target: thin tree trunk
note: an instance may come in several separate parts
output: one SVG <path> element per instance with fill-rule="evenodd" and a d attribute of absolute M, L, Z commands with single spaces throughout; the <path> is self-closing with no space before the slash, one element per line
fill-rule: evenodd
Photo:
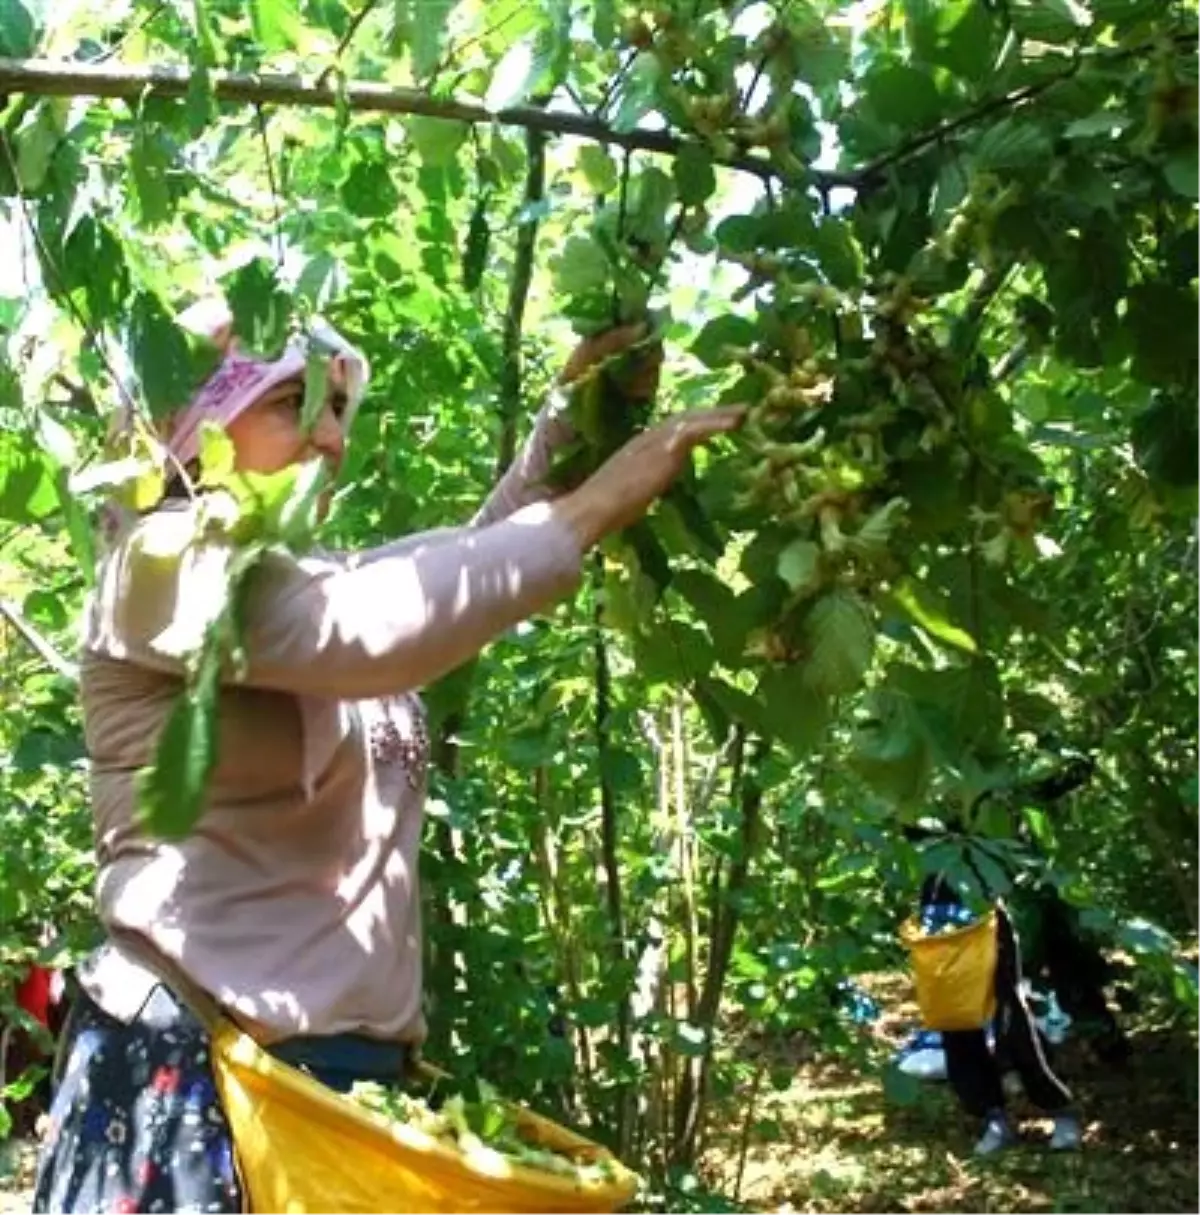
<path fill-rule="evenodd" d="M 741 826 L 739 851 L 731 864 L 713 928 L 708 967 L 694 1022 L 706 1034 L 706 1047 L 702 1056 L 690 1060 L 684 1074 L 677 1103 L 672 1158 L 677 1164 L 690 1165 L 694 1160 L 708 1084 L 714 1032 L 722 993 L 740 917 L 739 909 L 740 897 L 747 889 L 751 863 L 758 844 L 763 791 L 759 777 L 762 764 L 769 751 L 769 743 L 762 741 L 757 744 L 748 764 L 740 762 L 744 736 L 739 736 L 735 756 L 735 780 L 740 804 Z"/>
<path fill-rule="evenodd" d="M 683 909 L 683 926 L 686 974 L 685 979 L 687 1000 L 685 1014 L 690 1019 L 695 1015 L 697 1000 L 696 978 L 697 974 L 696 944 L 697 940 L 696 908 L 691 851 L 691 825 L 689 819 L 687 784 L 687 746 L 682 709 L 682 693 L 677 693 L 673 700 L 671 710 L 672 758 L 674 772 L 675 820 L 675 834 Z"/>
<path fill-rule="evenodd" d="M 622 983 L 625 969 L 626 947 L 621 877 L 618 850 L 618 809 L 611 779 L 611 680 L 607 650 L 602 627 L 602 603 L 600 593 L 603 576 L 603 556 L 597 551 L 593 566 L 593 589 L 595 597 L 593 649 L 595 677 L 595 699 L 594 732 L 601 806 L 601 848 L 610 936 L 609 958 L 613 971 Z M 632 1128 L 631 1109 L 632 1089 L 625 1081 L 615 1088 L 614 1137 L 620 1154 L 627 1154 Z M 621 1059 L 628 1060 L 630 1052 L 630 1007 L 628 993 L 622 988 L 618 989 L 616 1001 L 617 1046 Z"/>
<path fill-rule="evenodd" d="M 518 420 L 522 412 L 523 386 L 522 345 L 524 314 L 534 268 L 538 224 L 536 219 L 528 218 L 519 226 L 503 330 L 503 364 L 501 369 L 499 398 L 500 402 L 501 427 L 497 459 L 497 479 L 508 467 L 515 456 Z M 544 195 L 546 134 L 530 128 L 526 134 L 527 163 L 523 208 L 528 215 Z"/>

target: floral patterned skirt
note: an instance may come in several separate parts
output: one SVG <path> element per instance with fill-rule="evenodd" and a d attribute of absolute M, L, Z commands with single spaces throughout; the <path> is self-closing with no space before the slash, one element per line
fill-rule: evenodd
<path fill-rule="evenodd" d="M 206 1030 L 186 1008 L 160 985 L 137 1020 L 127 1025 L 109 1016 L 82 994 L 66 1032 L 72 1035 L 65 1064 L 51 1107 L 48 1130 L 39 1163 L 34 1212 L 242 1212 L 244 1199 L 235 1169 L 232 1137 L 216 1091 Z"/>

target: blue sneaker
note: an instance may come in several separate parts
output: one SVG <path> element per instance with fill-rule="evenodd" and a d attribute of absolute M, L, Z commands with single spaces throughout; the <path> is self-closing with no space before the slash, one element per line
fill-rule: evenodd
<path fill-rule="evenodd" d="M 1079 1121 L 1074 1115 L 1066 1114 L 1060 1114 L 1054 1118 L 1054 1128 L 1049 1145 L 1051 1151 L 1072 1151 L 1080 1149 L 1082 1145 L 1082 1131 Z"/>
<path fill-rule="evenodd" d="M 983 1134 L 974 1147 L 974 1156 L 979 1157 L 989 1157 L 1014 1146 L 1019 1142 L 1019 1138 L 1003 1115 L 992 1115 L 988 1120 Z"/>

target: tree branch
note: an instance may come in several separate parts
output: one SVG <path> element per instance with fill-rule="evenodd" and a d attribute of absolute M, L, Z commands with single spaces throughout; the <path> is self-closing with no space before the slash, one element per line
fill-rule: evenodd
<path fill-rule="evenodd" d="M 990 374 L 991 379 L 994 384 L 1002 382 L 1006 380 L 1024 365 L 1031 353 L 1026 342 L 1022 341 L 1011 348 L 1000 358 L 992 368 Z"/>
<path fill-rule="evenodd" d="M 860 184 L 873 181 L 895 164 L 908 159 L 915 154 L 1000 111 L 1014 109 L 1069 78 L 1078 70 L 1082 60 L 1075 59 L 1069 68 L 1050 78 L 989 99 L 954 119 L 948 120 L 903 142 L 893 149 L 870 162 L 856 173 Z"/>
<path fill-rule="evenodd" d="M 510 465 L 515 455 L 517 422 L 522 405 L 522 345 L 524 312 L 532 279 L 538 222 L 535 217 L 528 217 L 518 230 L 503 332 L 503 360 L 499 388 L 501 416 L 501 431 L 497 461 L 497 480 Z M 545 180 L 545 133 L 530 129 L 526 135 L 527 168 L 523 207 L 529 208 L 543 199 Z"/>
<path fill-rule="evenodd" d="M 334 53 L 333 63 L 325 68 L 318 79 L 318 84 L 323 87 L 325 85 L 364 22 L 377 5 L 378 0 L 366 0 L 365 4 L 354 16 L 347 27 Z"/>
<path fill-rule="evenodd" d="M 435 97 L 422 90 L 364 82 L 348 84 L 344 92 L 328 86 L 323 74 L 315 79 L 272 73 L 250 74 L 214 70 L 208 74 L 217 99 L 232 102 L 336 109 L 343 101 L 350 111 L 418 115 L 468 123 L 510 125 L 666 155 L 676 155 L 686 141 L 670 132 L 639 129 L 619 132 L 597 118 L 527 104 L 492 112 L 480 104 Z M 192 75 L 187 67 L 143 67 L 0 57 L 0 96 L 21 94 L 138 100 L 147 95 L 165 98 L 185 98 Z M 890 167 L 997 112 L 1018 107 L 1074 75 L 1089 58 L 1100 58 L 1113 65 L 1161 48 L 1161 40 L 1075 58 L 1060 74 L 988 100 L 963 114 L 920 133 L 858 169 L 840 172 L 805 169 L 810 182 L 820 190 L 836 187 L 859 188 L 873 183 Z M 743 154 L 714 159 L 717 164 L 770 181 L 781 176 L 780 171 L 762 156 Z M 1197 45 L 1196 33 L 1179 33 L 1171 40 L 1180 50 Z"/>
<path fill-rule="evenodd" d="M 631 149 L 675 155 L 685 141 L 667 132 L 638 129 L 618 132 L 595 118 L 525 104 L 492 112 L 480 104 L 435 97 L 421 90 L 366 82 L 348 83 L 343 96 L 350 111 L 417 115 L 476 124 L 512 125 L 556 135 L 574 136 Z M 0 58 L 0 95 L 22 93 L 52 96 L 85 96 L 136 101 L 147 95 L 163 98 L 185 98 L 190 84 L 191 70 L 183 67 L 137 67 L 125 65 L 96 65 L 40 59 Z M 339 91 L 316 79 L 272 73 L 249 74 L 213 70 L 209 76 L 219 101 L 335 109 L 339 103 Z M 763 178 L 777 175 L 777 170 L 762 157 L 739 155 L 716 161 L 721 165 Z M 815 178 L 833 184 L 854 185 L 853 175 L 813 173 Z"/>
<path fill-rule="evenodd" d="M 30 624 L 24 619 L 16 605 L 5 599 L 0 599 L 0 615 L 10 623 L 22 638 L 55 673 L 73 683 L 78 682 L 78 668 L 75 664 L 63 656 Z"/>
<path fill-rule="evenodd" d="M 1111 53 L 1097 52 L 1087 56 L 1077 56 L 1060 72 L 1046 79 L 988 99 L 957 117 L 946 121 L 905 141 L 849 175 L 855 185 L 862 186 L 874 181 L 887 169 L 938 142 L 998 112 L 1014 109 L 1074 76 L 1089 59 L 1103 58 L 1109 66 L 1162 48 L 1162 39 L 1157 39 Z M 1178 49 L 1197 43 L 1197 34 L 1177 34 L 1172 40 Z"/>

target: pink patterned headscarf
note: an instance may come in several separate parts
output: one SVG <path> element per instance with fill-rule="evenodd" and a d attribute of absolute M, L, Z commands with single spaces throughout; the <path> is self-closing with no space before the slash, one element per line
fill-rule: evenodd
<path fill-rule="evenodd" d="M 310 351 L 317 348 L 340 362 L 345 383 L 346 406 L 341 416 L 342 431 L 347 433 L 369 379 L 369 366 L 364 356 L 323 320 L 314 320 L 303 338 L 291 341 L 279 358 L 267 361 L 239 351 L 230 338 L 233 316 L 223 301 L 204 300 L 185 311 L 179 318 L 180 326 L 226 349 L 220 364 L 187 405 L 174 414 L 167 427 L 166 444 L 173 457 L 184 467 L 198 455 L 201 426 L 209 420 L 226 426 L 277 385 L 304 376 Z"/>

